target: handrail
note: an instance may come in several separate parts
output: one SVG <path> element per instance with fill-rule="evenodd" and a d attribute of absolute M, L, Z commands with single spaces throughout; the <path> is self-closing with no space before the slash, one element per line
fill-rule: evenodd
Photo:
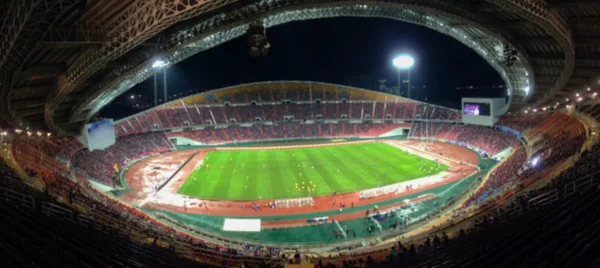
<path fill-rule="evenodd" d="M 65 208 L 62 207 L 53 203 L 47 202 L 42 202 L 42 212 L 48 215 L 56 215 L 61 216 L 68 219 L 72 219 L 73 217 L 73 211 L 69 209 Z"/>
<path fill-rule="evenodd" d="M 573 181 L 566 184 L 565 185 L 563 189 L 564 196 L 569 196 L 577 192 L 579 191 L 577 190 L 585 189 L 592 186 L 598 183 L 600 171 L 595 173 L 591 174 L 588 175 Z"/>
<path fill-rule="evenodd" d="M 533 198 L 529 199 L 527 203 L 529 208 L 531 208 L 536 207 L 540 205 L 544 205 L 550 202 L 556 201 L 558 198 L 558 193 L 556 190 L 552 190 Z"/>
<path fill-rule="evenodd" d="M 0 199 L 4 200 L 11 203 L 19 204 L 32 209 L 35 208 L 35 204 L 34 199 L 32 196 L 20 193 L 7 188 L 1 187 L 0 188 Z"/>

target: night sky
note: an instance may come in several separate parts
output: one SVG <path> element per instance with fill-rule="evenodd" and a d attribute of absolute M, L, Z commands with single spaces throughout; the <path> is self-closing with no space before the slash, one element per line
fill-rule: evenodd
<path fill-rule="evenodd" d="M 266 57 L 252 58 L 249 54 L 245 35 L 214 48 L 200 53 L 168 69 L 168 89 L 171 101 L 173 95 L 184 96 L 200 92 L 243 83 L 277 80 L 307 80 L 333 83 L 375 90 L 379 88 L 378 79 L 388 79 L 387 86 L 395 86 L 397 82 L 397 71 L 390 62 L 398 54 L 408 52 L 415 57 L 416 62 L 411 72 L 412 86 L 426 85 L 425 89 L 412 93 L 417 99 L 458 109 L 461 97 L 500 97 L 505 95 L 504 82 L 493 68 L 472 50 L 450 37 L 421 26 L 388 19 L 360 18 L 332 18 L 290 23 L 267 29 L 267 36 L 271 45 L 270 54 Z M 149 79 L 133 88 L 101 111 L 101 116 L 117 119 L 142 111 L 131 107 L 148 105 L 153 100 L 153 79 Z M 470 85 L 481 88 L 476 90 L 457 90 L 456 88 Z M 159 79 L 159 92 L 162 92 L 162 79 Z"/>

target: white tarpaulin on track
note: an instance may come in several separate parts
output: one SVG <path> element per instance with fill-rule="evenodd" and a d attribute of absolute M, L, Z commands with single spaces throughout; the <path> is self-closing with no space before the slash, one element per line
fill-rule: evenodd
<path fill-rule="evenodd" d="M 244 232 L 260 232 L 261 230 L 261 220 L 259 219 L 236 219 L 226 218 L 224 222 L 223 229 L 223 231 Z"/>

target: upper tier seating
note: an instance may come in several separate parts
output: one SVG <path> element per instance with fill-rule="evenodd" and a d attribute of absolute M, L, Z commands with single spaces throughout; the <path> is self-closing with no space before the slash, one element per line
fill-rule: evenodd
<path fill-rule="evenodd" d="M 538 123 L 543 121 L 550 115 L 547 113 L 541 113 L 543 114 L 520 115 L 517 116 L 507 115 L 500 117 L 496 125 L 505 126 L 520 132 L 523 133 L 529 129 L 530 127 L 534 126 Z"/>
<path fill-rule="evenodd" d="M 117 136 L 131 135 L 149 131 L 153 129 L 174 128 L 181 128 L 193 126 L 201 126 L 221 124 L 238 123 L 262 121 L 283 121 L 287 118 L 291 117 L 296 120 L 341 119 L 361 119 L 365 120 L 378 119 L 406 119 L 425 118 L 434 120 L 461 121 L 460 112 L 456 110 L 412 101 L 405 100 L 400 102 L 392 101 L 369 101 L 349 103 L 336 102 L 320 103 L 310 103 L 298 104 L 293 102 L 284 104 L 278 103 L 260 103 L 254 104 L 244 103 L 234 106 L 213 105 L 209 106 L 183 106 L 153 109 L 119 121 L 115 126 Z"/>
<path fill-rule="evenodd" d="M 251 127 L 234 127 L 178 132 L 169 132 L 165 134 L 169 137 L 182 137 L 207 144 L 215 144 L 242 141 L 275 139 L 296 138 L 314 138 L 362 136 L 363 137 L 375 137 L 390 131 L 401 126 L 408 127 L 408 125 L 394 124 L 348 124 L 350 123 L 326 124 L 322 123 L 316 124 L 302 124 L 289 122 L 291 123 L 272 125 L 255 125 Z"/>

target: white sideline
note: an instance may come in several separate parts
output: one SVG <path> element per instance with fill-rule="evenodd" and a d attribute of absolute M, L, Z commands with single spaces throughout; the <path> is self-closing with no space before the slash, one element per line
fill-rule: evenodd
<path fill-rule="evenodd" d="M 295 145 L 283 146 L 274 146 L 252 147 L 219 147 L 214 149 L 217 151 L 227 151 L 248 150 L 272 150 L 279 149 L 277 150 L 286 149 L 308 148 L 327 147 L 345 145 L 358 144 L 375 142 L 375 140 L 362 140 L 364 141 L 341 142 L 334 143 L 318 144 Z"/>

